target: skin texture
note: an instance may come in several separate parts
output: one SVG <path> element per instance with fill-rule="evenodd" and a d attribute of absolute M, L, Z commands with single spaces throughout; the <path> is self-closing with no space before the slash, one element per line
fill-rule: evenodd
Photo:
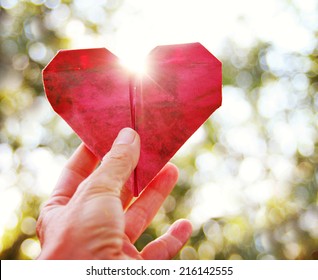
<path fill-rule="evenodd" d="M 98 167 L 99 160 L 82 144 L 70 159 L 64 169 L 52 195 L 42 210 L 37 225 L 37 232 L 43 249 L 38 259 L 171 259 L 176 255 L 188 240 L 192 232 L 191 224 L 186 220 L 177 220 L 166 233 L 149 244 L 140 252 L 135 248 L 134 243 L 150 223 L 162 204 L 173 188 L 178 178 L 178 172 L 176 167 L 169 163 L 167 164 L 136 200 L 132 201 L 132 194 L 125 184 L 138 162 L 140 150 L 140 140 L 138 134 L 130 128 L 124 128 L 118 135 L 111 149 L 105 156 Z"/>

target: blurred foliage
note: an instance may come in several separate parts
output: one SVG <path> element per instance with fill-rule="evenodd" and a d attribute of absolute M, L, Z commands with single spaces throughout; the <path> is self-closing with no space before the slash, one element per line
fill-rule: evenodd
<path fill-rule="evenodd" d="M 318 45 L 309 53 L 293 53 L 283 52 L 272 43 L 259 42 L 247 49 L 238 47 L 231 39 L 225 42 L 221 59 L 223 66 L 224 99 L 222 108 L 198 131 L 196 140 L 173 159 L 180 169 L 180 181 L 166 201 L 151 225 L 135 244 L 140 249 L 166 231 L 170 224 L 176 219 L 189 217 L 194 223 L 194 232 L 190 241 L 176 258 L 183 259 L 318 259 L 318 197 L 317 193 L 318 167 Z M 69 34 L 75 28 L 84 28 L 87 34 L 97 34 L 105 31 L 105 21 L 103 17 L 107 18 L 107 32 L 111 33 L 117 30 L 112 24 L 112 16 L 120 9 L 122 1 L 99 1 L 98 14 L 83 13 L 79 6 L 83 1 L 36 0 L 28 1 L 1 0 L 0 21 L 0 182 L 1 191 L 10 202 L 15 201 L 9 220 L 2 221 L 0 232 L 0 259 L 26 259 L 35 258 L 40 249 L 35 233 L 35 223 L 42 203 L 49 195 L 43 184 L 54 178 L 67 158 L 79 143 L 78 139 L 64 123 L 53 113 L 44 97 L 40 72 L 58 50 L 70 46 Z M 229 208 L 218 214 L 209 209 L 209 202 L 214 203 L 213 195 L 234 197 Z M 40 179 L 38 173 L 41 165 L 50 162 L 52 167 Z M 203 204 L 208 206 L 195 214 L 194 207 Z"/>

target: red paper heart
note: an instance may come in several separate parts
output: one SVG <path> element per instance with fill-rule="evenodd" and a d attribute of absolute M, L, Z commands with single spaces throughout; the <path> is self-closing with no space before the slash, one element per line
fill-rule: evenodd
<path fill-rule="evenodd" d="M 134 175 L 129 181 L 135 195 L 139 194 L 142 190 L 156 175 L 184 143 L 221 104 L 221 96 L 222 80 L 221 63 L 199 43 L 160 46 L 151 51 L 148 57 L 148 72 L 140 77 L 133 75 L 120 64 L 118 58 L 106 49 L 65 50 L 58 53 L 43 71 L 44 87 L 49 101 L 54 109 L 73 129 L 93 153 L 101 159 L 109 150 L 120 129 L 127 127 L 132 127 L 139 133 L 141 140 L 141 148 L 140 159 Z"/>

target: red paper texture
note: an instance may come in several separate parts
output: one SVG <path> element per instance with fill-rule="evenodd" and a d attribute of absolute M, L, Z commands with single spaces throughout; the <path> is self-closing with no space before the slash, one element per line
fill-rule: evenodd
<path fill-rule="evenodd" d="M 92 152 L 101 159 L 110 149 L 113 142 L 120 130 L 125 127 L 131 127 L 139 133 L 141 141 L 141 150 L 139 163 L 129 181 L 135 197 L 141 192 L 186 141 L 206 120 L 221 104 L 222 78 L 221 62 L 217 59 L 199 43 L 159 46 L 152 50 L 148 56 L 147 63 L 147 72 L 141 76 L 135 75 L 123 67 L 118 58 L 105 48 L 76 50 L 63 50 L 58 53 L 43 71 L 44 88 L 49 101 L 54 109 L 73 129 Z"/>

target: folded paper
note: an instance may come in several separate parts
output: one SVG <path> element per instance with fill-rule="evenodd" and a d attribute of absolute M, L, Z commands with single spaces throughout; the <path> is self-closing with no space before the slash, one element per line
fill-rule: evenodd
<path fill-rule="evenodd" d="M 148 56 L 147 63 L 147 71 L 142 75 L 133 74 L 123 67 L 118 58 L 105 48 L 59 51 L 43 71 L 43 79 L 46 95 L 53 108 L 73 129 L 91 151 L 97 156 L 101 158 L 108 152 L 119 131 L 125 127 L 131 127 L 139 133 L 141 140 L 141 148 L 140 159 L 134 173 L 128 182 L 131 186 L 135 197 L 141 192 L 186 141 L 207 119 L 221 104 L 222 75 L 221 62 L 199 43 L 159 46 L 152 50 Z"/>

